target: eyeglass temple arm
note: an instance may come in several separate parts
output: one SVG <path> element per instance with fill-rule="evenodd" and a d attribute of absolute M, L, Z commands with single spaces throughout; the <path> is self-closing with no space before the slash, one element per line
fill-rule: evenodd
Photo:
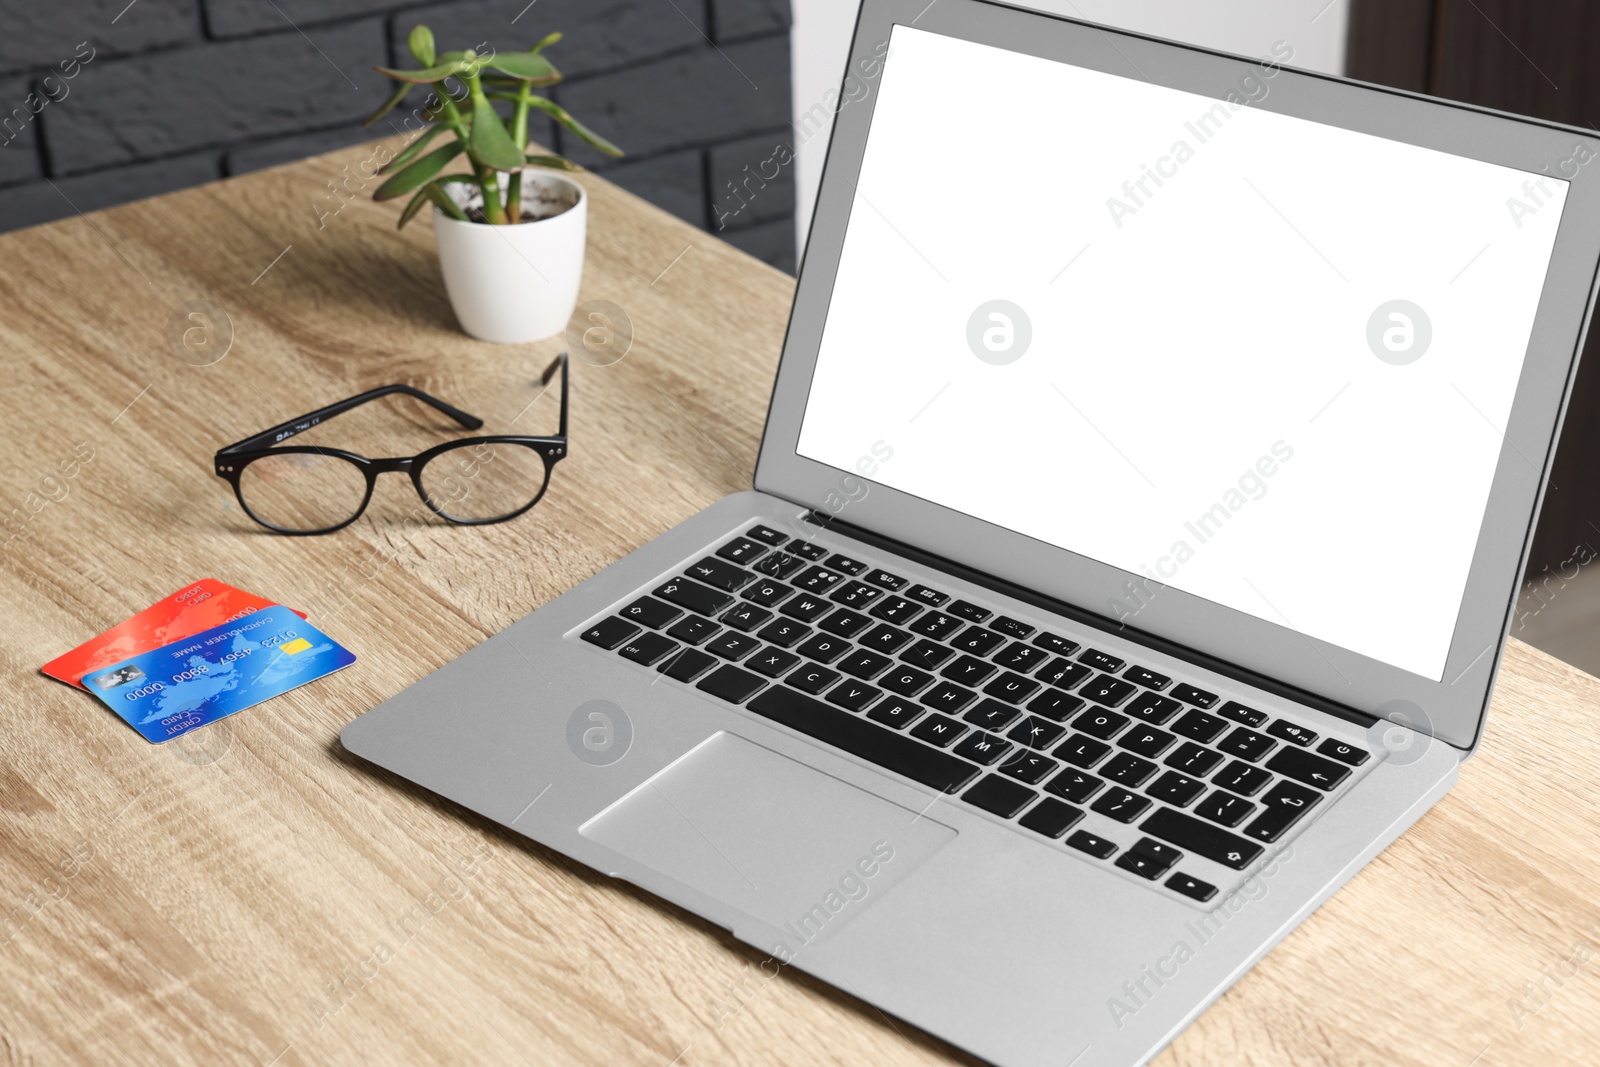
<path fill-rule="evenodd" d="M 373 400 L 397 393 L 403 394 L 424 402 L 450 417 L 467 429 L 482 428 L 482 420 L 416 388 L 401 384 L 392 384 L 371 390 L 296 418 L 219 450 L 219 454 L 257 449 L 279 443 L 324 421 Z"/>
<path fill-rule="evenodd" d="M 564 351 L 545 369 L 541 377 L 541 385 L 547 386 L 559 366 L 561 372 L 561 387 L 559 425 L 558 436 L 565 440 L 568 434 L 568 353 Z"/>

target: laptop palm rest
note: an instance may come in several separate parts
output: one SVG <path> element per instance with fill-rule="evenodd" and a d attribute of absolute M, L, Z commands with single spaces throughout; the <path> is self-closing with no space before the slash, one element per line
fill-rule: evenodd
<path fill-rule="evenodd" d="M 957 836 L 953 829 L 736 735 L 718 732 L 583 825 L 580 834 L 776 928 L 788 928 L 805 942 L 835 933 Z"/>

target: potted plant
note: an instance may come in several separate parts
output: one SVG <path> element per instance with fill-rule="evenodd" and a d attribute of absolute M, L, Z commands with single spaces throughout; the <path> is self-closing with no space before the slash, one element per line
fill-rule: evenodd
<path fill-rule="evenodd" d="M 621 149 L 589 129 L 553 101 L 532 91 L 557 84 L 563 77 L 542 53 L 562 36 L 553 32 L 525 52 L 481 54 L 471 49 L 436 54 L 432 30 L 420 24 L 409 32 L 409 49 L 422 70 L 374 69 L 400 83 L 384 105 L 364 123 L 369 126 L 387 114 L 418 84 L 434 87 L 423 107 L 412 114 L 423 123 L 412 141 L 379 171 L 387 179 L 373 192 L 379 202 L 412 194 L 397 223 L 402 228 L 426 205 L 432 205 L 436 243 L 447 292 L 460 325 L 475 338 L 502 343 L 520 343 L 547 338 L 564 330 L 576 303 L 582 272 L 586 233 L 587 197 L 581 184 L 557 172 L 582 169 L 558 156 L 528 152 L 527 124 L 530 110 L 542 111 L 589 145 L 610 156 L 622 156 Z M 443 174 L 445 166 L 464 154 L 471 173 Z M 501 117 L 493 102 L 509 102 L 510 118 Z M 432 148 L 435 139 L 447 131 L 452 142 Z"/>

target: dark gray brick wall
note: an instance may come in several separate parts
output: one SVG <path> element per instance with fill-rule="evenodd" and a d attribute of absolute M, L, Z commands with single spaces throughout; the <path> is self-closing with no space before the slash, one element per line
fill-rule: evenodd
<path fill-rule="evenodd" d="M 356 123 L 382 99 L 390 83 L 371 72 L 372 65 L 411 65 L 404 38 L 416 22 L 432 26 L 442 50 L 472 46 L 519 48 L 557 28 L 567 36 L 550 54 L 569 79 L 554 92 L 563 105 L 628 150 L 624 160 L 605 159 L 537 117 L 530 134 L 685 220 L 792 272 L 793 163 L 773 174 L 772 147 L 790 140 L 789 0 L 463 0 L 441 3 L 365 0 L 0 0 L 0 232 L 325 152 L 370 138 Z"/>

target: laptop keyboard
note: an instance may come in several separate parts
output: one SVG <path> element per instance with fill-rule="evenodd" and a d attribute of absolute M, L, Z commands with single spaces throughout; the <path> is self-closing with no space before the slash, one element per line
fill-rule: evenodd
<path fill-rule="evenodd" d="M 760 524 L 709 549 L 706 556 L 580 632 L 582 640 L 987 812 L 1034 836 L 1052 840 L 1204 904 L 1219 888 L 1182 870 L 1185 857 L 1200 857 L 1241 872 L 1349 780 L 1370 757 L 1365 750 L 1058 634 Z M 1115 839 L 1085 828 L 1088 811 L 1108 819 Z"/>

